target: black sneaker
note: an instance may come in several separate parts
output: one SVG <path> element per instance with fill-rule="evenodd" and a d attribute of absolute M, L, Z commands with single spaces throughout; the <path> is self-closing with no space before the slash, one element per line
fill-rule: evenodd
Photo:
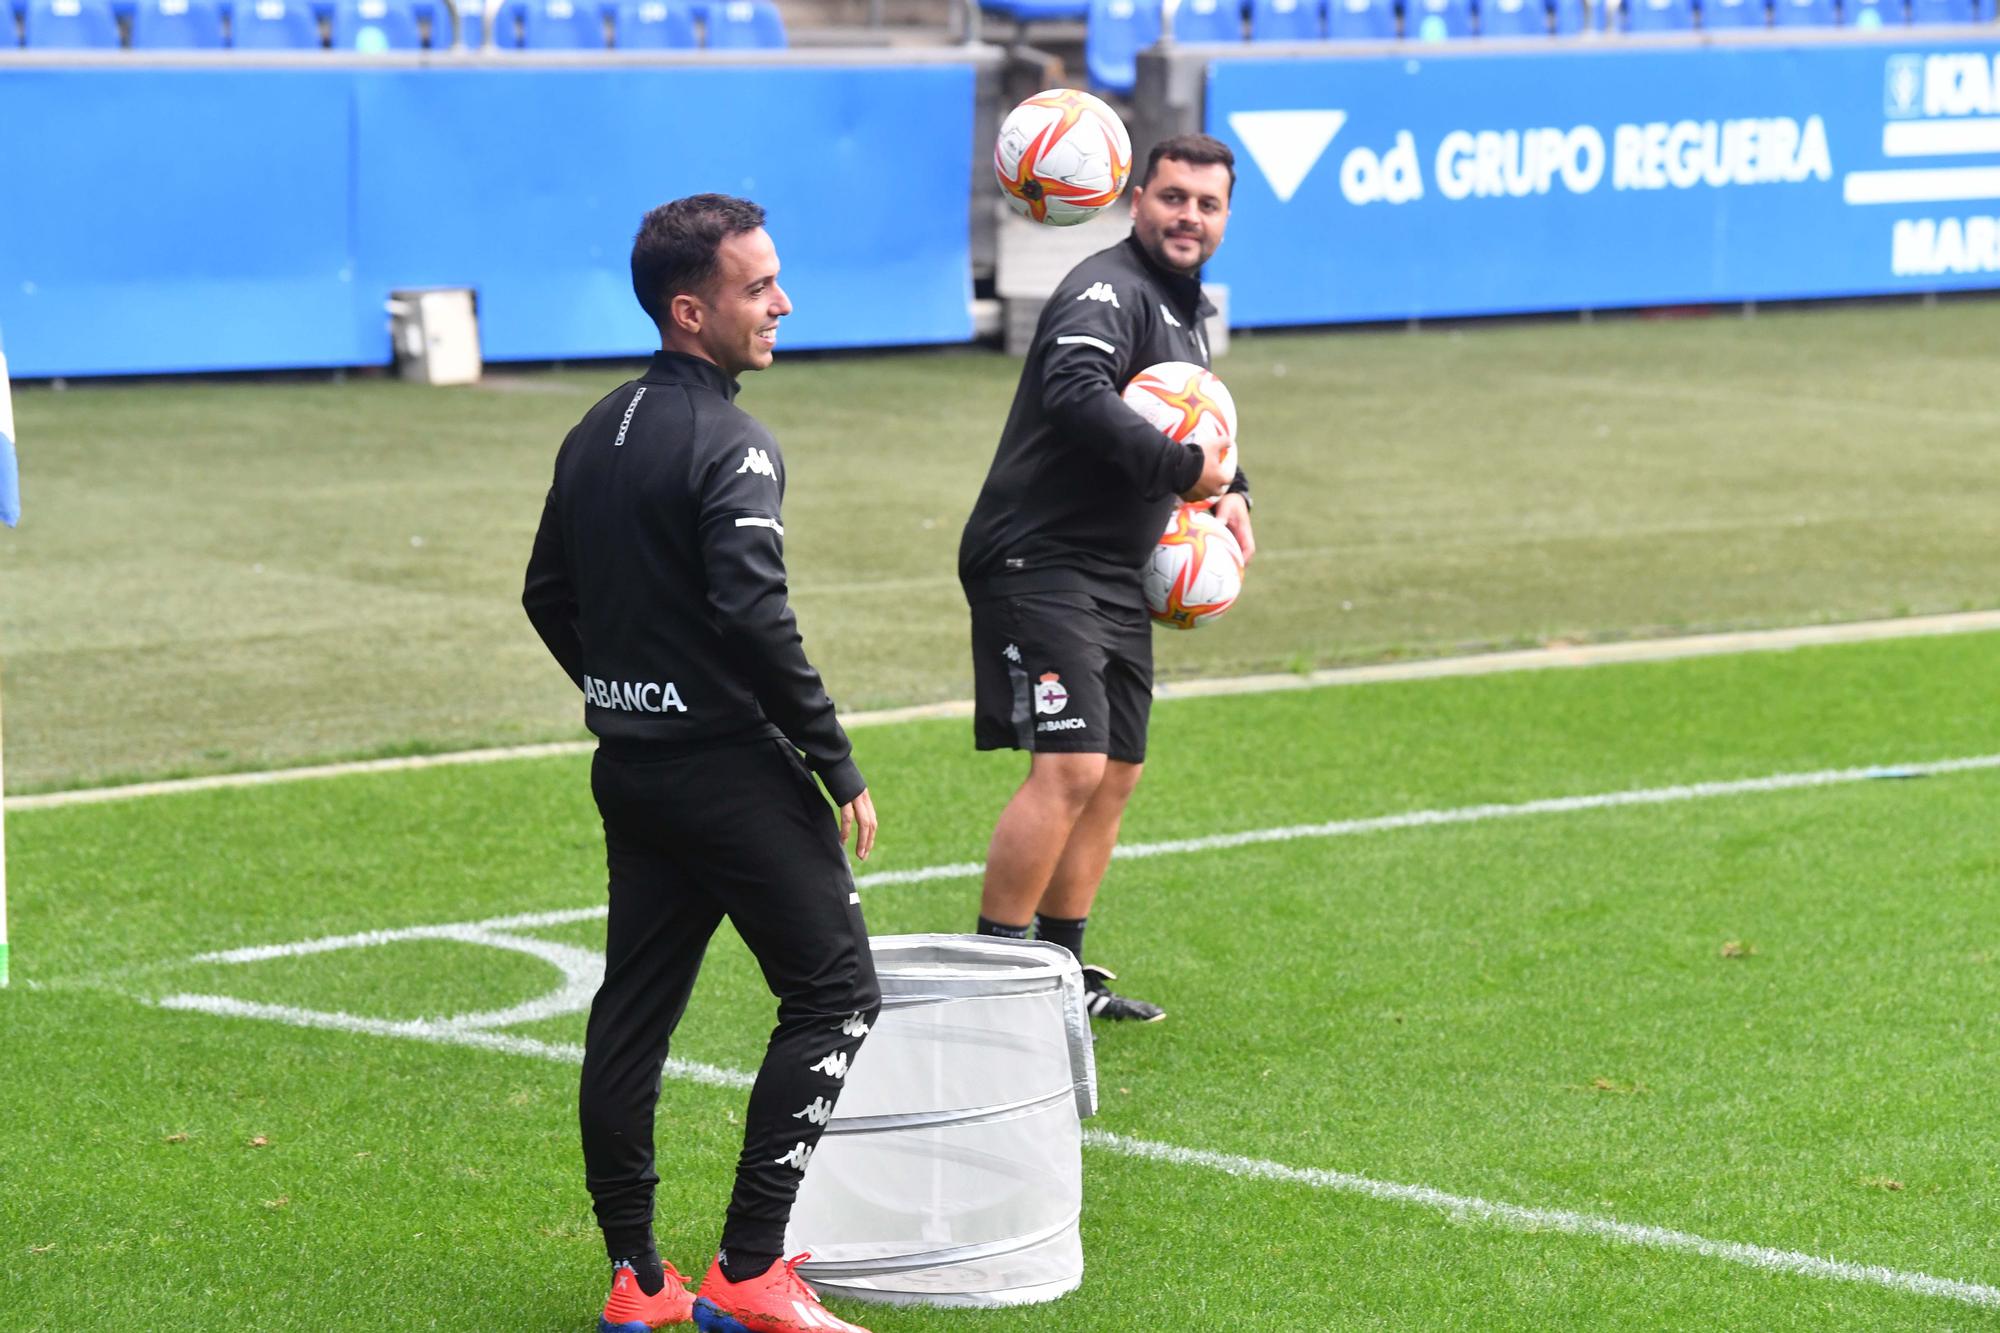
<path fill-rule="evenodd" d="M 1115 979 L 1116 974 L 1099 965 L 1085 964 L 1081 968 L 1085 981 L 1087 1010 L 1092 1017 L 1113 1021 L 1157 1022 L 1168 1016 L 1163 1008 L 1145 1001 L 1119 995 L 1109 989 L 1108 982 Z"/>

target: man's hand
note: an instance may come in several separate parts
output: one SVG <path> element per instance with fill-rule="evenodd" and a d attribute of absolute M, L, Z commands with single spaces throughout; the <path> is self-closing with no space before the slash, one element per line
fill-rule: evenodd
<path fill-rule="evenodd" d="M 1222 493 L 1233 478 L 1234 443 L 1230 442 L 1211 442 L 1200 444 L 1203 455 L 1203 469 L 1194 486 L 1180 497 L 1189 502 L 1211 498 Z"/>
<path fill-rule="evenodd" d="M 872 849 L 878 827 L 878 819 L 869 793 L 864 789 L 853 801 L 839 808 L 839 831 L 842 844 L 847 842 L 851 823 L 854 830 L 856 860 L 866 861 Z"/>
<path fill-rule="evenodd" d="M 1242 550 L 1246 566 L 1253 557 L 1256 549 L 1248 500 L 1241 494 L 1232 493 L 1223 495 L 1213 508 L 1213 514 L 1236 539 Z"/>

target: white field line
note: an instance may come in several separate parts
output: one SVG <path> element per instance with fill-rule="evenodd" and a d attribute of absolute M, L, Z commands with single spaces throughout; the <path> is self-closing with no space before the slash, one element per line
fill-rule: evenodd
<path fill-rule="evenodd" d="M 1500 804 L 1413 811 L 1394 815 L 1225 833 L 1194 838 L 1120 845 L 1113 850 L 1114 859 L 1134 859 L 1210 851 L 1251 845 L 1460 824 L 1542 815 L 1660 804 L 1846 784 L 1884 778 L 1918 777 L 2000 768 L 2000 754 L 1919 763 L 1798 772 L 1742 780 L 1711 782 Z M 854 883 L 862 888 L 971 877 L 983 873 L 983 863 L 967 862 L 858 876 Z"/>
<path fill-rule="evenodd" d="M 573 1043 L 559 1043 L 459 1026 L 447 1018 L 404 1021 L 374 1019 L 345 1013 L 308 1010 L 284 1005 L 248 1002 L 221 995 L 170 995 L 151 1002 L 155 1007 L 227 1017 L 260 1019 L 298 1027 L 462 1046 L 574 1064 L 582 1062 L 583 1046 Z M 754 1080 L 751 1075 L 698 1062 L 668 1058 L 663 1076 L 715 1087 L 748 1088 Z"/>
<path fill-rule="evenodd" d="M 1133 1158 L 1216 1171 L 1237 1177 L 1358 1195 L 1386 1202 L 1412 1205 L 1516 1230 L 1551 1231 L 1648 1248 L 1681 1252 L 1774 1272 L 1870 1285 L 1988 1308 L 2000 1308 L 2000 1288 L 1912 1272 L 1741 1243 L 1714 1240 L 1685 1232 L 1567 1211 L 1533 1208 L 1325 1169 L 1292 1167 L 1272 1161 L 1179 1147 L 1093 1129 L 1085 1131 L 1085 1146 Z M 239 1001 L 225 997 L 178 995 L 155 1001 L 159 1007 L 225 1017 L 256 1018 L 296 1026 L 463 1046 L 572 1064 L 581 1063 L 583 1047 L 453 1027 L 449 1021 L 394 1022 Z M 716 1087 L 748 1088 L 754 1080 L 749 1073 L 669 1058 L 664 1075 Z"/>
<path fill-rule="evenodd" d="M 2000 1308 L 2000 1288 L 1929 1275 L 1734 1242 L 1718 1241 L 1685 1232 L 1568 1211 L 1525 1207 L 1330 1170 L 1292 1167 L 1269 1161 L 1148 1142 L 1100 1130 L 1086 1130 L 1085 1144 L 1131 1157 L 1187 1167 L 1200 1167 L 1239 1177 L 1360 1195 L 1382 1201 L 1413 1205 L 1522 1231 L 1553 1231 L 1644 1247 L 1689 1253 L 1773 1272 L 1867 1284 L 1989 1308 Z"/>
<path fill-rule="evenodd" d="M 1155 692 L 1161 701 L 1191 698 L 1659 661 L 1849 643 L 2000 630 L 2000 609 L 1967 613 L 1602 644 L 1565 646 L 1315 671 L 1162 683 Z M 352 762 L 72 790 L 4 798 L 4 810 L 18 812 L 295 781 L 590 753 L 594 741 L 572 741 Z M 913 721 L 971 717 L 972 705 L 968 700 L 849 714 L 841 719 L 848 729 Z"/>

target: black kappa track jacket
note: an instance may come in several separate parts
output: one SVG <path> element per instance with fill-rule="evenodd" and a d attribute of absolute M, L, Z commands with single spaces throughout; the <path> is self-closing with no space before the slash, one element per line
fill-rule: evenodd
<path fill-rule="evenodd" d="M 661 351 L 641 378 L 620 387 L 591 409 L 563 441 L 528 567 L 522 604 L 555 659 L 584 692 L 586 725 L 602 739 L 689 748 L 783 737 L 799 748 L 837 804 L 852 801 L 866 786 L 820 677 L 808 660 L 787 597 L 781 513 L 785 474 L 781 450 L 763 426 L 733 404 L 737 383 L 708 361 Z"/>
<path fill-rule="evenodd" d="M 1199 281 L 1156 266 L 1133 235 L 1072 268 L 1044 308 L 994 460 L 961 538 L 958 573 L 971 601 L 1017 592 L 1076 589 L 1131 606 L 1143 605 L 1140 574 L 1180 496 L 1199 479 L 1202 463 L 1199 447 L 1174 443 L 1120 400 L 1121 391 L 1143 369 L 1168 360 L 1210 365 L 1203 323 L 1215 310 L 1202 298 Z M 1240 471 L 1230 490 L 1248 491 L 1247 480 Z"/>

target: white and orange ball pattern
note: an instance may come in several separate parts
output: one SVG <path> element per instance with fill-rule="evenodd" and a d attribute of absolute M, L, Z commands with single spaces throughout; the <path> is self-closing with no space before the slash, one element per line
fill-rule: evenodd
<path fill-rule="evenodd" d="M 1195 629 L 1225 614 L 1241 595 L 1245 563 L 1241 547 L 1222 522 L 1208 513 L 1185 504 L 1178 507 L 1143 572 L 1142 583 L 1150 612 L 1155 622 L 1177 629 Z"/>
<path fill-rule="evenodd" d="M 1232 479 L 1237 468 L 1237 415 L 1232 396 L 1219 377 L 1198 364 L 1176 361 L 1159 363 L 1140 371 L 1121 393 L 1124 402 L 1175 441 L 1200 445 L 1213 442 L 1225 445 L 1224 471 Z M 1204 500 L 1199 507 L 1206 509 L 1214 502 Z"/>
<path fill-rule="evenodd" d="M 1131 173 L 1132 153 L 1129 135 L 1116 113 L 1100 99 L 1079 90 L 1060 88 L 1041 92 L 1019 104 L 1003 121 L 996 143 L 994 160 L 997 179 L 1009 205 L 1017 212 L 1047 225 L 1070 226 L 1086 221 L 1118 198 Z"/>

